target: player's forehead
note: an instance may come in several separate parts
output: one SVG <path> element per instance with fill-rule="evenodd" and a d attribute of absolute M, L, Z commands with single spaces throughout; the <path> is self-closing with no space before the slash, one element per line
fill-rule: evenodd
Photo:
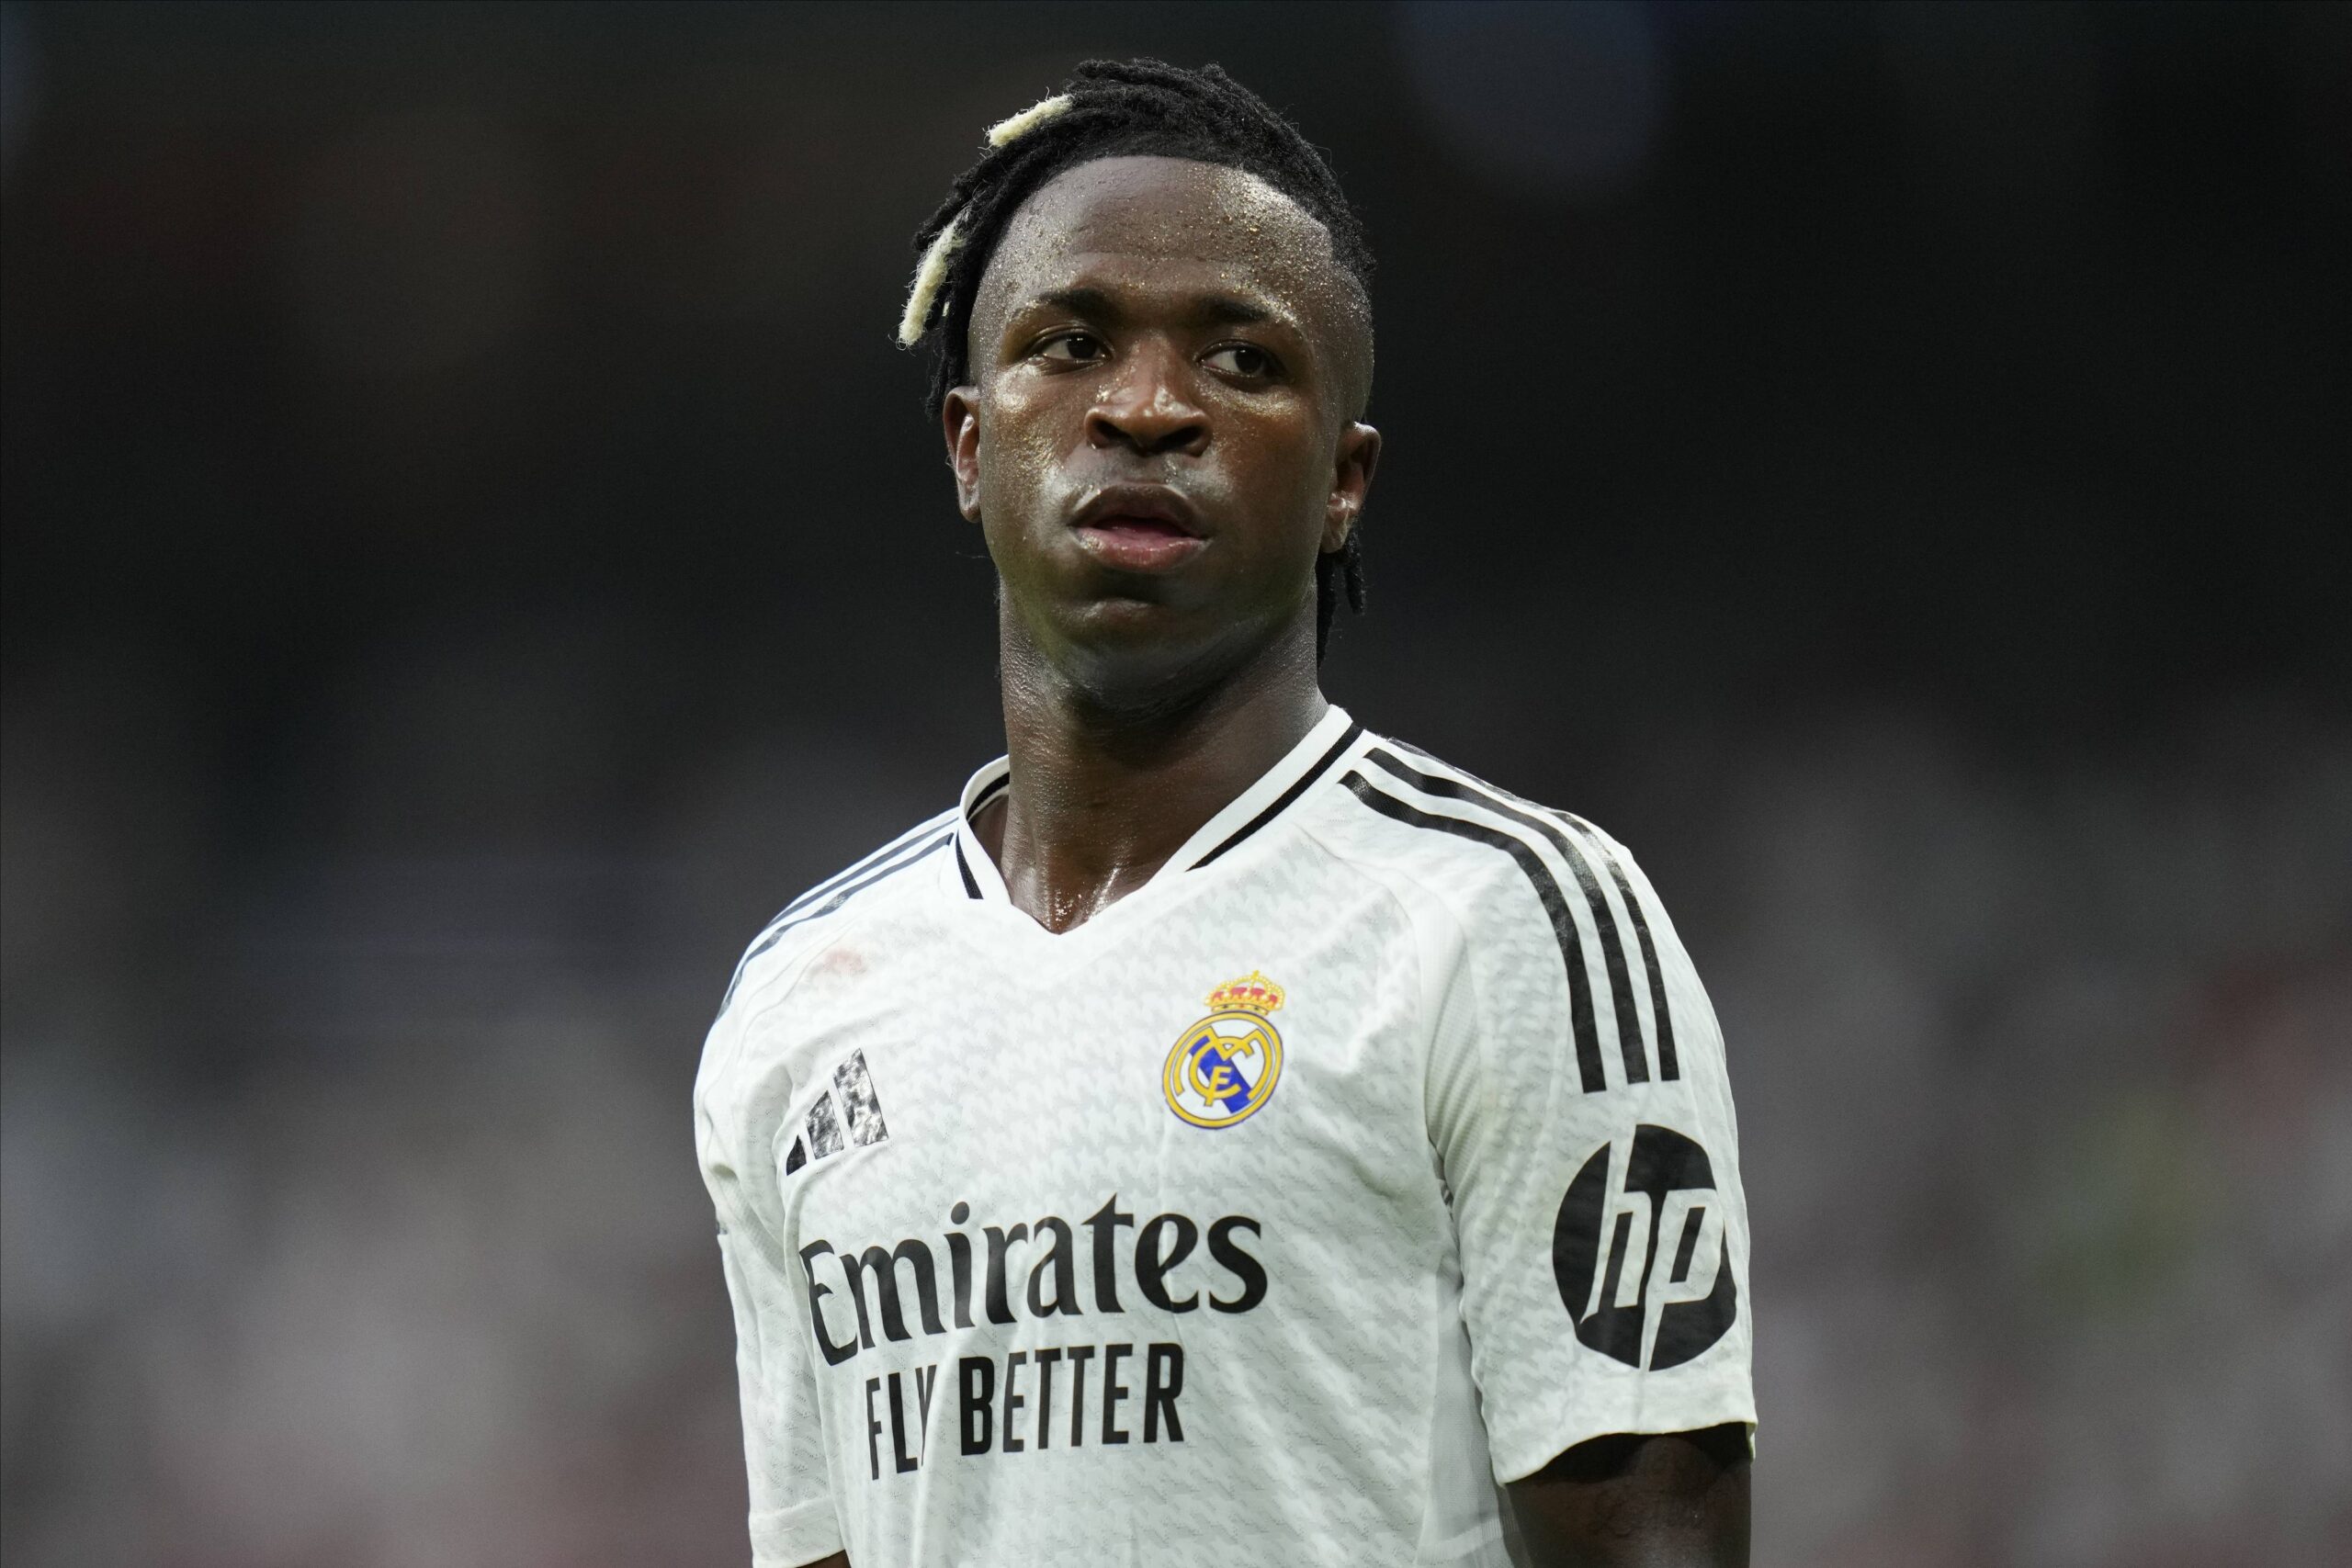
<path fill-rule="evenodd" d="M 1064 171 L 1032 195 L 1011 220 L 982 276 L 976 317 L 1017 309 L 1027 299 L 1076 285 L 1125 282 L 1140 289 L 1172 283 L 1217 286 L 1281 301 L 1309 321 L 1349 309 L 1351 288 L 1333 257 L 1329 231 L 1297 202 L 1258 175 L 1233 167 L 1173 157 L 1136 155 L 1095 159 Z"/>

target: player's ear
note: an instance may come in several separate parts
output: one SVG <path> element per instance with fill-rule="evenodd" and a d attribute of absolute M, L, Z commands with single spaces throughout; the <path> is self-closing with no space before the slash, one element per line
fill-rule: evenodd
<path fill-rule="evenodd" d="M 1321 548 L 1325 554 L 1340 548 L 1361 516 L 1376 468 L 1382 444 L 1381 434 L 1374 427 L 1359 422 L 1347 424 L 1340 434 L 1330 489 L 1328 493 Z"/>
<path fill-rule="evenodd" d="M 947 391 L 942 406 L 943 427 L 948 464 L 956 477 L 958 510 L 967 521 L 979 521 L 979 475 L 978 451 L 979 437 L 978 400 L 977 388 L 965 385 Z"/>

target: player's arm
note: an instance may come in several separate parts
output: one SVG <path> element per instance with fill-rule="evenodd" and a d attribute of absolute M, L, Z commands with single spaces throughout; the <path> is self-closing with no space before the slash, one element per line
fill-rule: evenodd
<path fill-rule="evenodd" d="M 1747 1568 L 1749 1539 L 1749 1445 L 1745 1425 L 1735 1423 L 1684 1434 L 1601 1437 L 1574 1446 L 1540 1471 L 1510 1485 L 1510 1499 L 1532 1568 Z"/>
<path fill-rule="evenodd" d="M 837 1552 L 807 1566 L 809 1568 L 850 1568 L 850 1560 L 845 1552 Z"/>
<path fill-rule="evenodd" d="M 745 1446 L 749 1535 L 754 1561 L 761 1563 L 843 1562 L 844 1538 L 828 1483 L 817 1389 L 809 1368 L 811 1337 L 799 1315 L 807 1282 L 783 1242 L 775 1164 L 770 1152 L 788 1085 L 760 1074 L 760 1057 L 747 1049 L 745 1007 L 726 1009 L 713 1028 L 695 1091 L 697 1153 L 718 1221 L 718 1246 L 735 1324 L 739 1391 Z"/>
<path fill-rule="evenodd" d="M 1455 953 L 1431 948 L 1430 972 L 1443 978 L 1429 1085 L 1430 1131 L 1452 1202 L 1463 1272 L 1463 1309 L 1495 1473 L 1506 1485 L 1532 1562 L 1543 1568 L 1706 1568 L 1747 1562 L 1752 1393 L 1746 1271 L 1747 1231 L 1722 1036 L 1703 989 L 1654 891 L 1623 847 L 1592 829 L 1496 810 L 1529 852 L 1500 869 L 1551 874 L 1556 884 L 1501 878 L 1454 906 L 1463 933 Z"/>

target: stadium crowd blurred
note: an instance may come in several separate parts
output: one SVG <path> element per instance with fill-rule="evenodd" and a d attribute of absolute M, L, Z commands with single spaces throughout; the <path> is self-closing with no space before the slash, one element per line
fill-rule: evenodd
<path fill-rule="evenodd" d="M 1604 824 L 1644 857 L 1708 981 L 1730 1043 L 1757 1255 L 1759 1565 L 2314 1565 L 2352 1560 L 2352 739 L 2343 257 L 2352 207 L 2352 12 L 2341 7 L 1201 6 L 842 8 L 9 5 L 0 39 L 5 905 L 0 905 L 0 1544 L 12 1568 L 556 1568 L 744 1561 L 732 1333 L 685 1114 L 698 1043 L 739 947 L 788 896 L 942 805 L 997 742 L 988 565 L 952 510 L 911 367 L 888 347 L 912 231 L 978 134 L 1089 52 L 1220 60 L 1330 146 L 1381 251 L 1378 422 L 1390 442 L 1366 536 L 1372 612 L 1335 639 L 1329 683 L 1363 720 Z"/>

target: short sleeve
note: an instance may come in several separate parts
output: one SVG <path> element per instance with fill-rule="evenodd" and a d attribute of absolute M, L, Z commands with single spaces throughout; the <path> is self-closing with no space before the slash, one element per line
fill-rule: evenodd
<path fill-rule="evenodd" d="M 1667 1433 L 1754 1421 L 1746 1212 L 1721 1032 L 1690 962 L 1649 885 L 1620 844 L 1575 818 L 1560 818 L 1522 863 L 1526 874 L 1497 882 L 1460 917 L 1459 946 L 1439 967 L 1430 1082 L 1430 1130 L 1452 1204 L 1463 1277 L 1463 1311 L 1498 1481 L 1520 1480 L 1574 1445 L 1601 1435 Z"/>
<path fill-rule="evenodd" d="M 736 1328 L 740 1400 L 747 1461 L 749 1529 L 755 1568 L 797 1568 L 844 1549 L 827 1470 L 804 1315 L 775 1225 L 761 1213 L 773 1202 L 774 1172 L 759 1166 L 771 1140 L 762 1135 L 750 1100 L 773 1099 L 774 1093 L 748 1096 L 740 1091 L 726 1054 L 733 1043 L 721 1038 L 731 1021 L 723 1018 L 707 1046 L 695 1098 L 703 1176 L 717 1210 L 720 1253 Z"/>

